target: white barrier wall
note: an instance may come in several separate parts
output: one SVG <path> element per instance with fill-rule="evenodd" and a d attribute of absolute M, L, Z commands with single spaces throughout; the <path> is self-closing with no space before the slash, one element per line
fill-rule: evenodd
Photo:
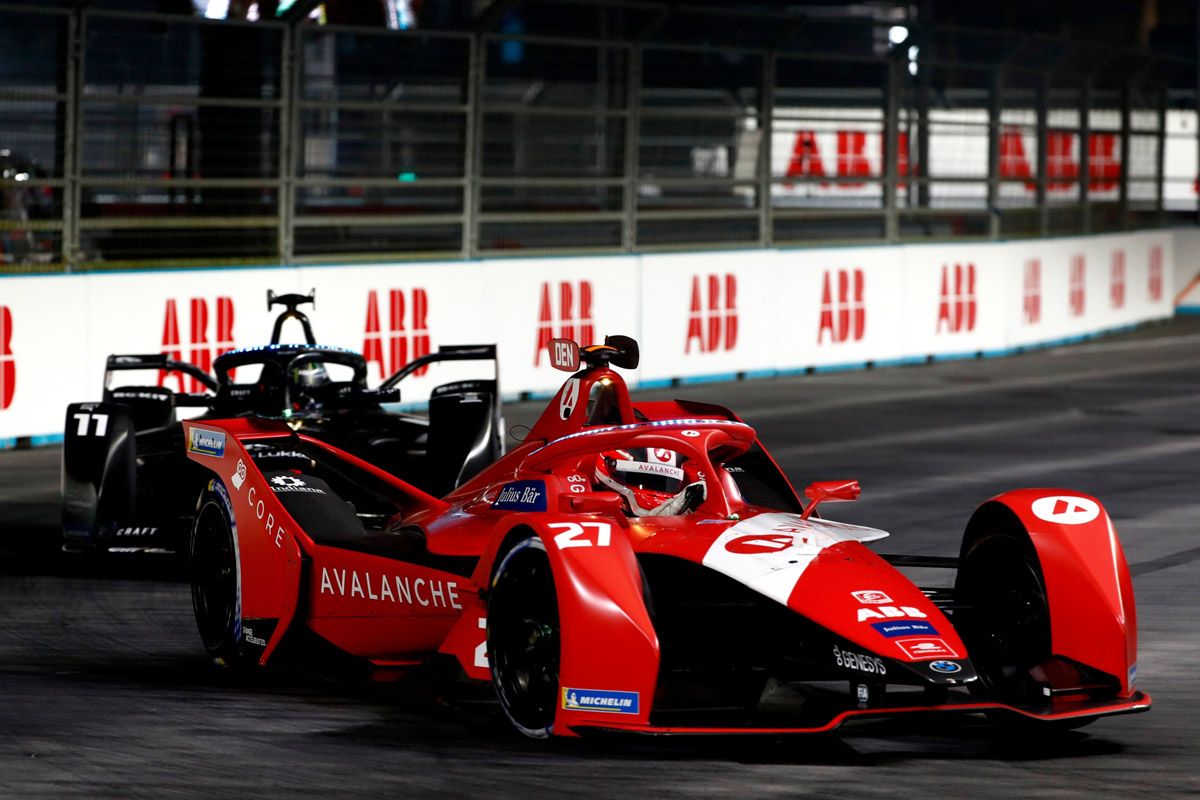
<path fill-rule="evenodd" d="M 541 344 L 561 335 L 591 343 L 612 332 L 636 336 L 642 347 L 642 365 L 630 383 L 657 384 L 675 379 L 720 378 L 1008 350 L 1033 344 L 1058 341 L 1173 314 L 1177 265 L 1173 231 L 1015 242 L 831 248 L 558 259 L 524 259 L 359 266 L 205 270 L 0 278 L 0 440 L 61 434 L 66 403 L 100 398 L 105 358 L 108 354 L 165 352 L 205 367 L 224 350 L 267 343 L 275 314 L 266 311 L 265 291 L 317 291 L 312 318 L 319 343 L 358 350 L 368 357 L 372 385 L 412 358 L 449 343 L 495 342 L 499 345 L 502 387 L 507 395 L 554 390 L 561 376 L 549 368 Z M 477 366 L 440 364 L 402 384 L 405 402 L 421 402 L 439 383 L 479 374 Z M 298 340 L 300 329 L 287 327 L 284 340 Z M 167 378 L 166 386 L 188 388 L 181 379 Z"/>

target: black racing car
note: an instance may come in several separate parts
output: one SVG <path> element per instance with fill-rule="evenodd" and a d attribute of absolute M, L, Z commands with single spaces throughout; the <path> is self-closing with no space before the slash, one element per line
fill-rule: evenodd
<path fill-rule="evenodd" d="M 67 407 L 62 462 L 63 550 L 69 552 L 177 552 L 192 524 L 192 506 L 207 476 L 185 457 L 188 449 L 205 448 L 205 442 L 184 443 L 178 410 L 203 409 L 196 420 L 252 416 L 286 421 L 291 428 L 319 438 L 438 497 L 444 495 L 494 461 L 503 453 L 503 431 L 495 345 L 449 345 L 411 361 L 373 390 L 366 387 L 367 362 L 359 352 L 317 345 L 308 318 L 297 307 L 314 302 L 314 295 L 268 293 L 268 308 L 285 307 L 275 321 L 271 345 L 230 351 L 214 359 L 213 374 L 160 354 L 108 356 L 102 402 L 72 403 Z M 436 361 L 492 361 L 491 378 L 451 382 L 434 388 L 425 416 L 391 412 L 382 405 L 400 401 L 399 382 Z M 155 385 L 112 385 L 118 373 L 156 371 Z M 306 344 L 280 344 L 283 324 L 291 319 L 302 325 Z M 174 373 L 191 377 L 197 392 L 173 391 L 159 377 Z M 267 461 L 296 455 L 249 443 L 250 456 Z"/>

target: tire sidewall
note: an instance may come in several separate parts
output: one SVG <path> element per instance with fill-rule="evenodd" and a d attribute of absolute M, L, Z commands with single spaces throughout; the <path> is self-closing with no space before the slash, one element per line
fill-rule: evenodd
<path fill-rule="evenodd" d="M 198 632 L 200 627 L 196 564 L 197 545 L 206 546 L 198 538 L 204 534 L 201 526 L 206 514 L 216 513 L 221 515 L 233 564 L 233 593 L 232 614 L 219 640 L 215 642 L 204 641 L 205 648 L 215 663 L 228 667 L 239 666 L 244 661 L 241 651 L 242 635 L 241 572 L 236 519 L 228 491 L 221 480 L 212 478 L 200 495 L 188 545 L 188 574 L 192 590 L 193 608 L 197 618 Z M 205 634 L 200 630 L 202 641 Z"/>

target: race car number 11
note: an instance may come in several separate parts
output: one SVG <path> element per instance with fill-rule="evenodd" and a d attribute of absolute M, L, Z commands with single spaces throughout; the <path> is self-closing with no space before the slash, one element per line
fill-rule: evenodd
<path fill-rule="evenodd" d="M 547 527 L 563 531 L 554 536 L 554 543 L 560 550 L 575 547 L 605 547 L 611 544 L 611 524 L 603 522 L 587 522 L 581 523 L 567 522 L 565 523 L 551 523 Z"/>

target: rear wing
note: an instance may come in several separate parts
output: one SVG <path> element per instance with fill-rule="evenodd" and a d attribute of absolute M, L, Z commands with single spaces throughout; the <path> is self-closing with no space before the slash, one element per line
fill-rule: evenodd
<path fill-rule="evenodd" d="M 378 391 L 383 392 L 392 390 L 405 378 L 423 367 L 434 363 L 446 361 L 469 361 L 473 360 L 492 361 L 494 366 L 494 380 L 499 381 L 499 369 L 497 357 L 497 347 L 494 343 L 485 345 L 441 345 L 436 352 L 421 356 L 413 360 L 389 377 L 379 386 Z"/>
<path fill-rule="evenodd" d="M 160 370 L 167 372 L 176 372 L 188 375 L 197 381 L 207 389 L 215 393 L 218 385 L 216 378 L 193 364 L 172 359 L 163 354 L 114 354 L 107 357 L 104 384 L 105 391 L 109 390 L 112 373 L 121 371 Z"/>

